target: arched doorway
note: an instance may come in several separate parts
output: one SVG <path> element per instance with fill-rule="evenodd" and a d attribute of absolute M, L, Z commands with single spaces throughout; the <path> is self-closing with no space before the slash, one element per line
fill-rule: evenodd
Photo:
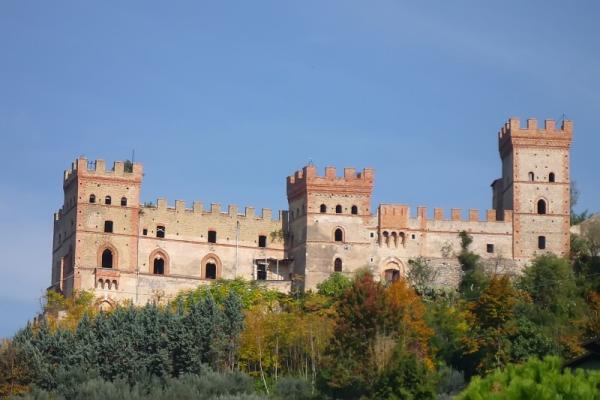
<path fill-rule="evenodd" d="M 381 268 L 382 274 L 381 278 L 387 283 L 392 283 L 396 281 L 405 275 L 405 271 L 403 263 L 398 259 L 394 257 L 384 261 Z"/>

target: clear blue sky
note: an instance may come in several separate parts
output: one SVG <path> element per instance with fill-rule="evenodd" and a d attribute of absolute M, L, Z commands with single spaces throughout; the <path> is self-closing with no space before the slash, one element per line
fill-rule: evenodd
<path fill-rule="evenodd" d="M 1 242 L 0 337 L 11 335 L 39 310 L 40 298 L 50 281 L 52 215 L 62 204 L 61 172 L 79 155 L 111 161 L 128 158 L 135 147 L 136 159 L 145 165 L 143 201 L 161 197 L 281 209 L 286 207 L 284 177 L 311 160 L 320 168 L 328 165 L 376 168 L 375 202 L 393 202 L 434 207 L 488 208 L 491 204 L 490 182 L 499 175 L 496 133 L 507 117 L 572 118 L 576 127 L 571 171 L 582 192 L 578 209 L 600 210 L 600 188 L 598 176 L 600 109 L 600 7 L 598 1 L 507 1 L 499 2 L 465 1 L 414 2 L 388 1 L 217 1 L 213 2 L 99 1 L 95 2 L 4 0 L 0 4 L 0 128 L 2 164 L 0 171 L 0 204 Z"/>

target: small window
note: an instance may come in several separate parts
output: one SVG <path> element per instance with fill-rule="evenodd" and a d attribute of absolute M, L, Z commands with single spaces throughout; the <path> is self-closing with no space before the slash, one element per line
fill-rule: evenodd
<path fill-rule="evenodd" d="M 264 248 L 267 247 L 267 237 L 264 235 L 260 235 L 258 238 L 258 247 Z"/>
<path fill-rule="evenodd" d="M 106 196 L 105 199 L 105 204 L 107 205 L 111 205 L 111 196 Z"/>
<path fill-rule="evenodd" d="M 336 258 L 334 262 L 334 272 L 342 272 L 342 267 L 343 267 L 341 258 Z"/>
<path fill-rule="evenodd" d="M 110 249 L 105 249 L 102 254 L 101 263 L 101 267 L 104 268 L 112 268 L 113 266 L 113 255 Z"/>
<path fill-rule="evenodd" d="M 217 232 L 213 230 L 209 230 L 208 233 L 208 242 L 211 243 L 216 243 L 217 241 Z"/>
<path fill-rule="evenodd" d="M 529 181 L 532 181 L 532 183 L 535 179 L 534 174 L 533 172 L 529 172 L 528 175 Z"/>
<path fill-rule="evenodd" d="M 336 205 L 336 208 L 335 209 L 337 214 L 341 214 L 342 212 L 342 206 L 340 205 Z"/>
<path fill-rule="evenodd" d="M 354 204 L 351 208 L 351 214 L 356 215 L 358 214 L 358 207 L 355 205 Z"/>
<path fill-rule="evenodd" d="M 370 238 L 374 238 L 375 235 L 374 232 L 370 232 Z"/>
<path fill-rule="evenodd" d="M 416 235 L 415 234 L 411 234 L 411 239 L 414 239 L 412 240 L 416 239 Z"/>
<path fill-rule="evenodd" d="M 546 237 L 544 236 L 538 236 L 538 249 L 544 250 L 546 247 Z"/>
<path fill-rule="evenodd" d="M 89 197 L 89 203 L 95 203 L 96 201 L 96 196 L 93 194 L 92 193 Z"/>
<path fill-rule="evenodd" d="M 334 236 L 334 240 L 337 242 L 343 242 L 343 233 L 342 229 L 338 228 L 335 231 Z"/>
<path fill-rule="evenodd" d="M 164 268 L 165 262 L 163 258 L 159 257 L 158 257 L 154 259 L 153 266 L 153 274 L 158 275 L 164 275 Z"/>
<path fill-rule="evenodd" d="M 546 202 L 543 200 L 539 200 L 537 203 L 537 213 L 542 215 L 547 213 Z"/>
<path fill-rule="evenodd" d="M 551 172 L 549 175 L 549 182 L 555 182 L 555 174 Z"/>
<path fill-rule="evenodd" d="M 325 204 L 321 204 L 320 207 L 320 213 L 326 213 L 327 211 L 327 206 Z"/>
<path fill-rule="evenodd" d="M 159 238 L 163 238 L 165 237 L 166 229 L 164 226 L 157 226 L 156 231 L 156 237 Z"/>
<path fill-rule="evenodd" d="M 205 269 L 205 278 L 208 279 L 213 279 L 213 280 L 217 278 L 217 267 L 215 263 L 210 262 L 206 264 Z"/>
<path fill-rule="evenodd" d="M 113 231 L 113 221 L 106 220 L 104 224 L 104 232 L 107 233 L 112 233 Z"/>
<path fill-rule="evenodd" d="M 257 280 L 266 280 L 267 278 L 267 269 L 265 264 L 258 264 L 257 267 Z"/>
<path fill-rule="evenodd" d="M 494 244 L 487 244 L 487 248 L 486 246 L 487 253 L 494 253 Z"/>
<path fill-rule="evenodd" d="M 126 197 L 122 197 L 121 200 L 121 206 L 127 206 L 127 199 Z"/>
<path fill-rule="evenodd" d="M 146 228 L 144 228 L 142 232 L 143 235 L 146 236 L 147 236 L 148 232 L 148 229 Z"/>

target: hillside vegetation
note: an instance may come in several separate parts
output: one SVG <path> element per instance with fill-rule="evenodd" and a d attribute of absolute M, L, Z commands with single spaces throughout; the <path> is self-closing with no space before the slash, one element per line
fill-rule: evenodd
<path fill-rule="evenodd" d="M 178 295 L 172 302 L 135 307 L 125 304 L 108 313 L 95 310 L 92 293 L 82 292 L 68 299 L 49 291 L 43 317 L 28 325 L 0 347 L 0 396 L 33 399 L 262 399 L 422 399 L 445 398 L 458 394 L 464 399 L 536 398 L 514 396 L 518 392 L 551 394 L 568 384 L 588 390 L 582 397 L 565 395 L 561 398 L 587 398 L 586 393 L 600 393 L 599 375 L 560 370 L 560 361 L 582 354 L 582 343 L 600 333 L 600 257 L 590 253 L 586 238 L 574 237 L 570 260 L 547 255 L 537 258 L 521 277 L 493 274 L 483 268 L 478 257 L 469 250 L 470 236 L 462 234 L 463 249 L 457 256 L 464 272 L 458 291 L 431 287 L 433 272 L 426 259 L 412 260 L 408 280 L 401 279 L 388 285 L 378 281 L 367 269 L 350 278 L 337 272 L 319 286 L 318 292 L 283 295 L 241 280 L 225 281 Z"/>

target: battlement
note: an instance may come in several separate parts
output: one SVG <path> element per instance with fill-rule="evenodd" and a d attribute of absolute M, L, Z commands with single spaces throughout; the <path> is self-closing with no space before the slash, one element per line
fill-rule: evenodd
<path fill-rule="evenodd" d="M 557 128 L 555 120 L 551 119 L 545 119 L 543 128 L 539 127 L 537 119 L 533 118 L 527 119 L 526 126 L 522 127 L 519 119 L 511 117 L 498 132 L 499 146 L 501 153 L 508 149 L 515 144 L 544 145 L 550 147 L 568 147 L 572 140 L 573 126 L 572 121 L 566 119 L 562 121 L 560 128 Z"/>
<path fill-rule="evenodd" d="M 370 168 L 364 168 L 361 172 L 357 172 L 355 168 L 344 168 L 343 172 L 343 176 L 338 176 L 336 168 L 330 166 L 325 168 L 325 172 L 323 176 L 317 175 L 317 169 L 313 164 L 309 164 L 301 170 L 296 171 L 294 175 L 287 177 L 287 192 L 289 200 L 293 199 L 310 191 L 317 192 L 328 192 L 344 194 L 365 194 L 370 196 L 373 187 L 374 179 L 374 170 Z"/>
<path fill-rule="evenodd" d="M 88 161 L 85 157 L 81 156 L 71 164 L 70 168 L 64 171 L 64 182 L 65 184 L 76 176 L 94 176 L 110 178 L 130 179 L 141 182 L 143 174 L 143 167 L 141 163 L 133 163 L 129 161 L 115 161 L 111 169 L 107 169 L 105 161 L 100 159 L 92 161 Z"/>
<path fill-rule="evenodd" d="M 427 215 L 428 211 L 427 207 L 421 206 L 417 207 L 417 212 L 415 217 L 411 217 L 410 206 L 399 204 L 379 204 L 378 211 L 379 225 L 383 227 L 390 227 L 388 226 L 399 227 L 408 226 L 408 219 L 415 218 L 427 221 L 450 221 L 473 222 L 501 222 L 512 221 L 512 210 L 504 210 L 504 220 L 497 219 L 497 210 L 493 209 L 486 210 L 482 218 L 478 209 L 469 209 L 466 216 L 463 215 L 463 210 L 459 208 L 452 208 L 447 211 L 441 208 L 434 208 L 432 218 Z"/>
<path fill-rule="evenodd" d="M 223 212 L 220 204 L 216 203 L 211 203 L 208 210 L 205 209 L 202 202 L 195 200 L 189 208 L 184 200 L 176 200 L 174 205 L 169 205 L 167 199 L 163 198 L 158 198 L 154 204 L 144 204 L 141 209 L 178 213 L 192 213 L 201 216 L 213 216 L 233 218 L 244 218 L 269 221 L 281 221 L 288 211 L 280 211 L 274 216 L 271 209 L 261 208 L 261 215 L 256 215 L 254 207 L 244 207 L 244 213 L 239 213 L 237 205 L 227 205 L 227 212 Z"/>

